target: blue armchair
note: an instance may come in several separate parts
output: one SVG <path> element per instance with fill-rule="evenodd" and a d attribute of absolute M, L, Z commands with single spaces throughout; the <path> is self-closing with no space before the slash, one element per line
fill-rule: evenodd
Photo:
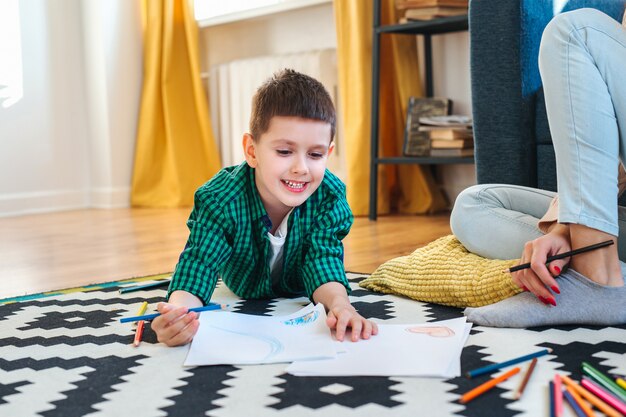
<path fill-rule="evenodd" d="M 478 183 L 507 183 L 556 190 L 556 171 L 553 147 L 549 130 L 537 60 L 540 41 L 543 30 L 554 14 L 584 7 L 597 8 L 621 22 L 625 0 L 573 0 L 569 1 L 533 0 L 471 0 L 469 11 L 470 49 L 470 64 L 475 143 L 475 159 Z M 557 4 L 564 5 L 563 9 L 555 10 Z"/>

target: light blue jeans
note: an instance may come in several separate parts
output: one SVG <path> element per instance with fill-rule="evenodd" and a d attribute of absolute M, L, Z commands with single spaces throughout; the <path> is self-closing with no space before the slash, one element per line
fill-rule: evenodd
<path fill-rule="evenodd" d="M 558 15 L 550 22 L 543 33 L 539 56 L 539 66 L 543 83 L 547 113 L 557 161 L 557 184 L 559 192 L 559 222 L 581 224 L 617 236 L 626 216 L 626 210 L 618 210 L 617 197 L 618 163 L 626 160 L 626 29 L 617 21 L 595 9 L 581 9 Z M 524 243 L 542 235 L 536 226 L 538 220 L 547 211 L 553 192 L 509 185 L 479 185 L 466 190 L 457 198 L 451 217 L 451 230 L 470 251 L 489 258 L 512 259 L 520 257 Z M 621 244 L 621 235 L 618 240 L 620 259 L 626 261 L 626 240 Z"/>

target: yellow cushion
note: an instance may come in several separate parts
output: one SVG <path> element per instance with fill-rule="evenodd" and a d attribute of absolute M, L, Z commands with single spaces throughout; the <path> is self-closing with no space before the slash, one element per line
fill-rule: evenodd
<path fill-rule="evenodd" d="M 383 264 L 369 277 L 361 282 L 360 286 L 377 292 L 402 295 L 421 301 L 441 304 L 458 307 L 476 307 L 491 304 L 512 296 L 523 291 L 513 283 L 509 273 L 504 271 L 520 262 L 516 260 L 490 260 L 469 252 L 452 234 L 441 238 L 415 251 L 410 255 L 391 259 Z"/>

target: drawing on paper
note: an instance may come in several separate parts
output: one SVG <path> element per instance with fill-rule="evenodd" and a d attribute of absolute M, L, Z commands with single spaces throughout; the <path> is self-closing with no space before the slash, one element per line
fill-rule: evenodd
<path fill-rule="evenodd" d="M 243 332 L 235 331 L 220 327 L 211 325 L 210 327 L 214 328 L 221 331 L 255 339 L 268 344 L 270 348 L 269 353 L 264 357 L 258 359 L 261 361 L 266 361 L 282 352 L 284 348 L 283 344 L 276 338 L 268 336 L 261 334 L 252 334 L 247 332 Z"/>
<path fill-rule="evenodd" d="M 406 328 L 407 332 L 419 334 L 424 334 L 428 335 L 432 337 L 450 337 L 455 335 L 454 331 L 448 327 L 444 326 L 414 326 Z"/>
<path fill-rule="evenodd" d="M 319 316 L 319 312 L 315 310 L 301 316 L 287 320 L 283 322 L 285 325 L 294 326 L 300 326 L 315 322 Z"/>

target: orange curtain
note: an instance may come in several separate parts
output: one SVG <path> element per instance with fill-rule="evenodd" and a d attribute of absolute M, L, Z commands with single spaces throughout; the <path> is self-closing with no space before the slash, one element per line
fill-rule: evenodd
<path fill-rule="evenodd" d="M 200 77 L 198 42 L 198 30 L 189 0 L 143 0 L 144 22 L 144 78 L 136 145 L 131 200 L 132 206 L 171 207 L 192 205 L 195 190 L 214 175 L 221 167 L 219 155 L 212 131 L 207 100 Z"/>
<path fill-rule="evenodd" d="M 347 190 L 349 203 L 355 215 L 367 215 L 369 208 L 371 81 L 373 25 L 373 0 L 334 0 L 337 40 L 339 75 L 339 86 L 347 154 Z M 390 156 L 402 155 L 405 119 L 409 96 L 423 97 L 419 74 L 416 41 L 415 36 L 387 34 L 381 37 L 380 76 L 380 117 L 379 122 L 381 155 Z M 447 208 L 446 199 L 436 185 L 429 170 L 416 165 L 384 165 L 379 168 L 378 211 L 380 215 L 396 210 L 401 213 L 428 213 Z M 382 0 L 382 25 L 397 22 L 394 0 Z"/>

